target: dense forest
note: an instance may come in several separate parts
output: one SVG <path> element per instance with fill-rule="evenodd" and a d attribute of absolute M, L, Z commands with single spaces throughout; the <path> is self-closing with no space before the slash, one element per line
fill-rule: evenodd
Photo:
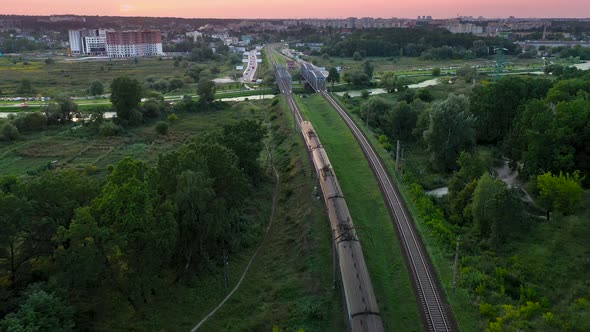
<path fill-rule="evenodd" d="M 517 54 L 519 50 L 515 44 L 499 38 L 483 38 L 468 34 L 454 34 L 444 29 L 420 28 L 410 29 L 372 29 L 356 31 L 351 35 L 340 38 L 332 38 L 320 52 L 335 56 L 351 57 L 357 52 L 362 56 L 380 56 L 384 57 L 401 56 L 432 58 L 437 59 L 466 58 L 482 56 L 486 56 L 493 52 L 493 48 L 500 46 L 507 48 L 509 53 Z"/>
<path fill-rule="evenodd" d="M 590 328 L 586 300 L 589 289 L 582 271 L 588 271 L 590 267 L 579 250 L 578 237 L 588 233 L 587 220 L 581 221 L 583 213 L 584 189 L 590 187 L 590 73 L 568 69 L 565 73 L 548 78 L 507 76 L 497 81 L 483 81 L 473 87 L 467 96 L 450 94 L 446 99 L 436 100 L 428 90 L 411 91 L 399 85 L 396 94 L 355 99 L 344 97 L 343 102 L 374 130 L 384 148 L 392 150 L 395 140 L 401 139 L 406 149 L 425 156 L 426 167 L 411 161 L 404 173 L 403 182 L 409 184 L 409 195 L 418 215 L 428 225 L 431 238 L 450 261 L 453 256 L 457 239 L 461 242 L 460 287 L 464 289 L 471 302 L 478 305 L 482 319 L 489 322 L 480 328 L 493 331 L 520 330 L 564 330 L 581 331 Z M 520 252 L 519 248 L 526 242 L 535 248 L 538 240 L 530 243 L 530 235 L 548 231 L 552 228 L 551 253 Z M 449 194 L 439 199 L 425 195 L 424 187 L 432 189 L 439 183 L 447 183 Z M 504 170 L 518 174 L 517 185 L 501 181 L 498 173 Z M 548 256 L 553 257 L 553 265 L 533 260 Z M 569 274 L 568 281 L 560 281 L 565 274 Z M 438 174 L 438 181 L 428 174 Z M 527 262 L 524 257 L 536 257 Z M 577 229 L 572 233 L 566 229 Z"/>

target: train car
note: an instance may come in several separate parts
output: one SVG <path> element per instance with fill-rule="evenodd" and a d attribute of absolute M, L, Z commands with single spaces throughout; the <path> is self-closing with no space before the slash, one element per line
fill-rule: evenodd
<path fill-rule="evenodd" d="M 347 324 L 351 331 L 383 331 L 384 328 L 363 254 L 361 245 L 359 240 L 343 194 L 326 153 L 310 122 L 302 120 L 301 129 L 312 158 L 320 184 L 329 218 L 336 250 L 348 320 Z"/>

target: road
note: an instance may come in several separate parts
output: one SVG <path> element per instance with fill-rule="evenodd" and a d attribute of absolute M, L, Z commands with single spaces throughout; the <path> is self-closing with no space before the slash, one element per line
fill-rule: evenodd
<path fill-rule="evenodd" d="M 257 52 L 261 52 L 257 49 L 255 49 L 248 52 L 248 61 L 245 65 L 245 70 L 242 77 L 241 82 L 245 83 L 249 83 L 255 80 L 257 70 L 258 66 L 258 61 L 257 63 L 258 58 L 256 54 Z"/>

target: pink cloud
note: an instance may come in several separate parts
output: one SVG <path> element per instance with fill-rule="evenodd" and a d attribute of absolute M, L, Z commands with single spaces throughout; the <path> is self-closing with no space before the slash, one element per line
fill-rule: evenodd
<path fill-rule="evenodd" d="M 430 15 L 436 18 L 454 17 L 458 15 L 471 16 L 500 17 L 514 16 L 521 17 L 590 17 L 586 0 L 500 0 L 485 2 L 470 0 L 414 0 L 410 1 L 390 0 L 359 0 L 345 2 L 341 0 L 302 0 L 286 2 L 282 1 L 256 0 L 172 0 L 168 1 L 154 0 L 105 0 L 97 2 L 73 0 L 23 0 L 21 1 L 8 1 L 0 7 L 0 14 L 17 14 L 40 15 L 69 13 L 87 15 L 126 15 L 233 18 L 287 18 L 318 17 L 322 18 L 357 17 L 369 16 L 374 17 L 404 17 L 413 18 L 419 15 Z"/>

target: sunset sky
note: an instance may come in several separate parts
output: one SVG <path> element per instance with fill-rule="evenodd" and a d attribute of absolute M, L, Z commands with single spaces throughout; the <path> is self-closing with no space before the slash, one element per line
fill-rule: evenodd
<path fill-rule="evenodd" d="M 464 16 L 506 17 L 510 16 L 523 17 L 590 17 L 589 0 L 502 0 L 488 1 L 466 0 L 341 0 L 302 0 L 294 1 L 258 0 L 121 0 L 86 1 L 80 0 L 25 0 L 17 1 L 1 0 L 0 14 L 17 14 L 38 15 L 61 14 L 136 16 L 206 17 L 211 18 L 329 18 L 362 17 L 366 16 L 387 18 L 394 17 L 414 18 L 419 15 L 430 15 L 437 18 Z"/>

